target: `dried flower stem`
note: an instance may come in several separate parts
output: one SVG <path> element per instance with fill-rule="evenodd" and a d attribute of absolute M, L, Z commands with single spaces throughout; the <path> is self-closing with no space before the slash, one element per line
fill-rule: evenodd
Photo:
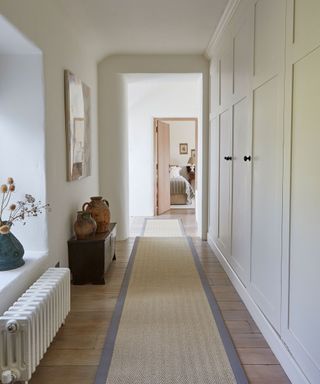
<path fill-rule="evenodd" d="M 6 202 L 9 195 L 9 201 L 10 199 L 9 192 L 10 194 L 9 189 L 7 192 L 3 193 L 1 205 L 0 214 L 0 221 L 2 224 L 2 216 L 3 212 L 7 205 Z"/>
<path fill-rule="evenodd" d="M 28 194 L 25 195 L 25 199 L 14 204 L 13 204 L 8 208 L 12 195 L 15 190 L 14 180 L 12 178 L 8 178 L 8 185 L 4 184 L 1 186 L 1 190 L 2 196 L 0 210 L 0 227 L 5 224 L 10 228 L 15 221 L 22 221 L 24 225 L 26 224 L 25 219 L 32 216 L 36 216 L 49 208 L 49 204 L 42 205 L 41 201 L 36 202 L 35 198 L 32 195 Z M 7 220 L 4 220 L 3 215 L 6 210 L 10 210 L 10 213 Z"/>
<path fill-rule="evenodd" d="M 2 209 L 5 209 L 8 205 L 9 204 L 12 192 L 8 190 L 8 192 L 6 194 L 4 201 L 4 205 Z"/>

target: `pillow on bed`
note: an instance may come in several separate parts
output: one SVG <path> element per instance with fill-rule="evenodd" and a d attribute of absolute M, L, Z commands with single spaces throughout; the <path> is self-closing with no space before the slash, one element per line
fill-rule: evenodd
<path fill-rule="evenodd" d="M 180 173 L 181 167 L 177 166 L 174 166 L 170 167 L 170 178 L 175 178 L 180 177 Z"/>

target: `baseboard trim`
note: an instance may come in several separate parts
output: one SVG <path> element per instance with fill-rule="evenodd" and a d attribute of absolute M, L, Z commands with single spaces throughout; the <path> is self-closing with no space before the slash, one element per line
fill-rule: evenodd
<path fill-rule="evenodd" d="M 278 334 L 271 325 L 251 297 L 249 293 L 233 270 L 229 263 L 220 251 L 211 235 L 207 232 L 207 240 L 209 245 L 217 257 L 228 276 L 238 293 L 269 345 L 275 355 L 289 378 L 293 384 L 310 384 L 298 364 L 294 359 L 287 347 Z"/>

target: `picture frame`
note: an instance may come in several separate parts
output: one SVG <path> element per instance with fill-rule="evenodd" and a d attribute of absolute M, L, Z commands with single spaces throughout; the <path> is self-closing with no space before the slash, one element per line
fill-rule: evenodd
<path fill-rule="evenodd" d="M 195 149 L 191 149 L 191 157 L 195 159 L 196 157 L 196 150 Z"/>
<path fill-rule="evenodd" d="M 91 175 L 91 147 L 90 140 L 91 136 L 90 115 L 91 106 L 90 103 L 90 88 L 69 70 L 65 70 L 64 73 L 65 99 L 65 119 L 66 133 L 67 155 L 67 180 L 70 181 L 78 180 Z"/>
<path fill-rule="evenodd" d="M 188 144 L 186 143 L 180 143 L 179 146 L 179 153 L 182 154 L 188 154 Z"/>

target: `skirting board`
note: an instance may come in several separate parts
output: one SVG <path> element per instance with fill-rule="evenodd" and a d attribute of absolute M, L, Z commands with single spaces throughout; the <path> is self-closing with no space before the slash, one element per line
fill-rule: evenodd
<path fill-rule="evenodd" d="M 209 245 L 217 257 L 221 264 L 251 315 L 268 343 L 271 349 L 279 361 L 282 367 L 293 384 L 310 384 L 297 363 L 294 359 L 287 347 L 273 328 L 259 308 L 255 303 L 242 283 L 239 279 L 237 275 L 233 270 L 229 263 L 217 247 L 211 235 L 207 233 L 207 240 Z"/>

